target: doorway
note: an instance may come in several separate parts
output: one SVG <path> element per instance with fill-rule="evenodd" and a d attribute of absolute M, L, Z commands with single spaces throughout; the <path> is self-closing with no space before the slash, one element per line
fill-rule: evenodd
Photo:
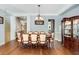
<path fill-rule="evenodd" d="M 51 32 L 52 34 L 52 38 L 55 39 L 55 20 L 53 19 L 48 19 L 48 32 Z"/>
<path fill-rule="evenodd" d="M 48 19 L 48 31 L 52 33 L 56 32 L 55 31 L 55 20 L 53 19 Z"/>
<path fill-rule="evenodd" d="M 27 20 L 26 16 L 17 16 L 16 19 L 16 33 L 19 32 L 27 33 Z"/>
<path fill-rule="evenodd" d="M 8 43 L 10 40 L 10 21 L 11 20 L 7 19 L 7 17 L 4 18 L 5 26 L 5 43 Z"/>

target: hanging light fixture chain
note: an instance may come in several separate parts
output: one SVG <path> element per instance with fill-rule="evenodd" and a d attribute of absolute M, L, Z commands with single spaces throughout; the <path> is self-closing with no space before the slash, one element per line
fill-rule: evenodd
<path fill-rule="evenodd" d="M 40 20 L 40 5 L 38 5 L 38 10 L 39 8 L 38 12 L 39 12 L 38 16 L 38 20 Z"/>

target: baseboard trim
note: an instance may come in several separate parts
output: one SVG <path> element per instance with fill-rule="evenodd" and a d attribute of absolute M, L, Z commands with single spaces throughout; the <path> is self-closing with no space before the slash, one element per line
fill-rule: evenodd
<path fill-rule="evenodd" d="M 60 40 L 56 40 L 60 42 L 62 41 Z"/>
<path fill-rule="evenodd" d="M 54 40 L 62 42 L 60 41 L 62 40 L 57 39 Z"/>
<path fill-rule="evenodd" d="M 3 41 L 1 44 L 0 42 L 0 46 L 4 45 L 5 43 Z"/>

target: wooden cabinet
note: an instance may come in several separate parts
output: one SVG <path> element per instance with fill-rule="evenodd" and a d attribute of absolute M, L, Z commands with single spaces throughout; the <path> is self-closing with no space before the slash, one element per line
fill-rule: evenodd
<path fill-rule="evenodd" d="M 64 37 L 64 45 L 65 47 L 70 49 L 71 47 L 71 37 Z"/>
<path fill-rule="evenodd" d="M 74 17 L 64 18 L 63 19 L 61 22 L 61 30 L 62 28 L 61 32 L 62 40 L 62 44 L 64 44 L 64 48 L 65 47 L 71 50 L 72 51 L 79 51 L 79 16 L 72 16 Z"/>

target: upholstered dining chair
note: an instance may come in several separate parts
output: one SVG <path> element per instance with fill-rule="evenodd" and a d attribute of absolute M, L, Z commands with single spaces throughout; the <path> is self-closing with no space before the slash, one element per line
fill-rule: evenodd
<path fill-rule="evenodd" d="M 29 47 L 29 34 L 28 33 L 26 34 L 22 34 L 22 43 L 24 47 L 27 46 Z"/>
<path fill-rule="evenodd" d="M 34 33 L 38 35 L 40 33 L 36 31 Z"/>
<path fill-rule="evenodd" d="M 34 32 L 31 31 L 27 33 L 31 34 Z"/>
<path fill-rule="evenodd" d="M 44 46 L 45 46 L 46 48 L 47 44 L 46 34 L 40 34 L 39 37 L 39 45 Z"/>
<path fill-rule="evenodd" d="M 52 38 L 50 38 L 50 43 L 49 48 L 54 48 L 54 39 Z"/>
<path fill-rule="evenodd" d="M 56 37 L 55 36 L 53 32 L 52 34 L 52 38 Z"/>
<path fill-rule="evenodd" d="M 21 42 L 21 33 L 18 32 L 17 35 L 17 41 L 20 42 Z"/>
<path fill-rule="evenodd" d="M 50 48 L 54 48 L 54 38 L 55 36 L 53 32 L 52 35 L 50 39 Z"/>
<path fill-rule="evenodd" d="M 44 31 L 40 31 L 40 34 L 45 34 L 45 32 Z"/>
<path fill-rule="evenodd" d="M 22 46 L 22 33 L 21 32 L 17 32 L 16 34 L 17 36 L 18 46 Z"/>
<path fill-rule="evenodd" d="M 48 41 L 48 46 L 49 48 L 53 48 L 54 46 L 54 33 L 49 32 L 45 35 L 48 35 L 46 36 Z"/>
<path fill-rule="evenodd" d="M 38 40 L 37 39 L 37 34 L 32 33 L 31 36 L 31 42 L 32 48 L 33 46 L 37 47 Z"/>

